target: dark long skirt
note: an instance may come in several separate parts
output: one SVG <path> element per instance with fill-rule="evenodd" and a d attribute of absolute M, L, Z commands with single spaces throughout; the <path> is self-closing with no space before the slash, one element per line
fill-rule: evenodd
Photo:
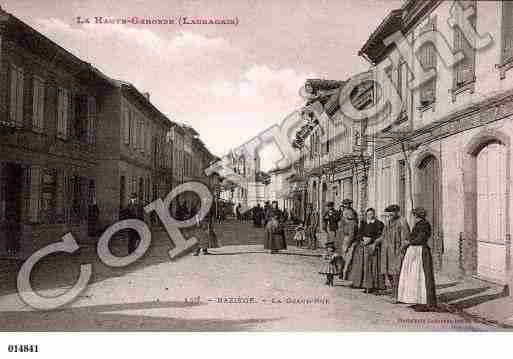
<path fill-rule="evenodd" d="M 275 233 L 271 233 L 270 231 L 266 230 L 264 245 L 264 249 L 275 250 L 282 250 L 287 248 L 287 246 L 284 231 L 282 231 Z"/>
<path fill-rule="evenodd" d="M 353 286 L 358 288 L 373 289 L 381 289 L 385 287 L 379 271 L 380 265 L 379 258 L 380 260 L 380 249 L 378 246 L 373 253 L 372 247 L 366 246 L 359 242 L 355 247 L 353 257 L 350 274 L 348 279 L 352 282 Z"/>

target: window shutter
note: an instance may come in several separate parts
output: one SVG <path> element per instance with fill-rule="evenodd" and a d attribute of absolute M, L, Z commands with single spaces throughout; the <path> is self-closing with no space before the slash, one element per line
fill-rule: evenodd
<path fill-rule="evenodd" d="M 144 153 L 146 149 L 146 124 L 143 119 L 143 121 L 141 123 L 141 152 Z"/>
<path fill-rule="evenodd" d="M 502 32 L 503 44 L 503 61 L 510 60 L 513 56 L 513 3 L 510 1 L 501 1 L 503 16 Z"/>
<path fill-rule="evenodd" d="M 131 111 L 130 112 L 130 122 L 131 142 L 133 148 L 137 147 L 136 146 L 136 142 L 137 136 L 136 126 L 137 120 L 135 112 Z"/>
<path fill-rule="evenodd" d="M 13 65 L 11 65 L 10 74 L 10 120 L 11 122 L 15 122 L 17 123 L 16 119 L 17 111 L 17 102 L 18 90 L 17 92 L 18 84 L 17 86 L 18 80 L 18 73 L 16 67 Z"/>
<path fill-rule="evenodd" d="M 33 79 L 33 113 L 32 123 L 33 129 L 39 132 L 43 129 L 44 123 L 44 111 L 45 89 L 43 80 L 36 76 L 34 76 Z"/>
<path fill-rule="evenodd" d="M 66 139 L 69 132 L 68 130 L 69 124 L 69 114 L 71 107 L 69 91 L 63 88 L 59 88 L 58 93 L 58 133 L 59 137 Z"/>
<path fill-rule="evenodd" d="M 38 166 L 30 166 L 30 201 L 29 214 L 30 222 L 36 223 L 39 221 L 39 217 L 41 197 L 41 168 Z"/>
<path fill-rule="evenodd" d="M 16 124 L 19 128 L 23 126 L 23 108 L 24 102 L 23 104 L 24 94 L 24 74 L 22 70 L 18 68 L 17 93 L 16 114 Z"/>
<path fill-rule="evenodd" d="M 5 217 L 5 213 L 6 205 L 5 197 L 6 193 L 5 193 L 7 182 L 6 176 L 6 172 L 4 168 L 4 164 L 0 162 L 0 222 L 4 221 Z"/>
<path fill-rule="evenodd" d="M 473 81 L 475 76 L 475 53 L 474 44 L 470 44 L 459 27 L 455 27 L 454 32 L 454 47 L 456 52 L 462 51 L 464 58 L 455 66 L 454 81 L 454 89 L 466 83 Z M 461 2 L 465 9 L 473 5 L 476 8 L 475 0 L 468 0 Z M 470 20 L 472 26 L 476 27 L 476 16 L 473 16 Z M 463 21 L 468 21 L 465 19 L 458 19 L 458 22 Z"/>
<path fill-rule="evenodd" d="M 57 88 L 57 136 L 59 137 L 62 133 L 62 127 L 63 115 L 62 111 L 63 101 L 63 93 L 61 88 Z"/>
<path fill-rule="evenodd" d="M 87 138 L 87 142 L 90 144 L 95 144 L 96 140 L 96 133 L 97 111 L 96 100 L 94 97 L 90 96 L 88 98 L 88 117 Z"/>
<path fill-rule="evenodd" d="M 65 133 L 67 139 L 69 135 L 70 136 L 75 137 L 75 123 L 78 119 L 76 115 L 76 103 L 74 93 L 66 89 L 66 105 L 64 109 L 65 113 L 66 124 L 65 128 L 66 132 Z"/>
<path fill-rule="evenodd" d="M 454 40 L 455 51 L 458 52 L 463 49 L 462 48 L 462 34 L 461 30 L 457 27 L 455 27 L 454 32 L 455 39 Z M 462 73 L 462 64 L 465 59 L 463 59 L 460 63 L 455 66 L 455 86 L 453 87 L 457 87 L 459 83 L 463 82 Z"/>
<path fill-rule="evenodd" d="M 39 94 L 38 99 L 39 97 L 38 110 L 38 128 L 42 130 L 44 129 L 45 100 L 45 96 L 46 90 L 44 81 L 40 80 L 39 87 Z"/>
<path fill-rule="evenodd" d="M 400 98 L 402 98 L 402 82 L 403 84 L 402 77 L 402 69 L 403 63 L 399 62 L 398 66 L 397 67 L 397 80 L 396 84 L 397 92 Z"/>
<path fill-rule="evenodd" d="M 128 145 L 130 142 L 130 112 L 128 108 L 126 106 L 124 109 L 124 143 Z"/>

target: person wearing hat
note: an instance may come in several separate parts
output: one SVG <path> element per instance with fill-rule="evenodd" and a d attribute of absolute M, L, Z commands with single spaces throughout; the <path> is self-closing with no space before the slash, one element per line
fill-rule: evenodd
<path fill-rule="evenodd" d="M 340 220 L 340 216 L 339 212 L 334 209 L 334 202 L 328 202 L 327 205 L 328 209 L 324 215 L 323 218 L 324 225 L 324 229 L 328 235 L 327 242 L 335 242 L 336 233 L 338 230 L 338 223 Z"/>
<path fill-rule="evenodd" d="M 436 295 L 432 256 L 430 249 L 427 243 L 431 235 L 431 224 L 425 219 L 427 214 L 424 208 L 418 207 L 412 210 L 415 223 L 406 243 L 403 247 L 405 254 L 402 261 L 398 286 L 398 295 L 397 300 L 402 303 L 413 304 L 414 311 L 427 311 L 434 310 L 436 306 Z"/>
<path fill-rule="evenodd" d="M 354 251 L 353 265 L 351 270 L 350 279 L 354 288 L 364 288 L 366 293 L 372 293 L 376 294 L 382 286 L 381 279 L 379 275 L 379 267 L 380 253 L 379 246 L 375 245 L 376 240 L 382 236 L 384 225 L 381 221 L 376 218 L 375 210 L 372 208 L 368 208 L 365 213 L 365 219 L 361 221 Z"/>
<path fill-rule="evenodd" d="M 336 243 L 341 259 L 340 271 L 339 278 L 343 280 L 347 280 L 353 261 L 353 255 L 357 240 L 358 224 L 356 214 L 351 207 L 351 200 L 344 200 L 343 203 L 344 208 L 340 211 L 341 215 L 339 226 L 336 236 Z"/>
<path fill-rule="evenodd" d="M 138 200 L 138 196 L 136 192 L 132 193 L 127 207 L 122 210 L 120 217 L 123 219 L 135 219 L 144 220 L 143 209 Z M 132 254 L 136 249 L 138 245 L 139 240 L 139 236 L 137 232 L 133 230 L 128 230 L 128 254 Z"/>
<path fill-rule="evenodd" d="M 339 209 L 339 214 L 340 218 L 353 218 L 353 219 L 357 220 L 357 215 L 356 211 L 352 208 L 352 200 L 351 200 L 347 198 L 343 200 L 341 205 Z"/>
<path fill-rule="evenodd" d="M 400 207 L 396 203 L 385 208 L 386 222 L 382 236 L 376 240 L 375 245 L 376 248 L 380 247 L 381 258 L 380 259 L 380 275 L 383 276 L 383 283 L 389 282 L 392 291 L 393 302 L 397 304 L 397 289 L 402 257 L 402 250 L 410 233 L 410 228 L 405 218 L 400 216 Z"/>
<path fill-rule="evenodd" d="M 286 249 L 287 247 L 284 228 L 283 223 L 283 216 L 281 212 L 278 208 L 277 203 L 273 202 L 273 207 L 270 211 L 270 217 L 266 225 L 265 234 L 264 249 L 269 249 L 271 254 L 277 253 L 280 250 Z"/>
<path fill-rule="evenodd" d="M 313 249 L 313 250 L 317 249 L 317 240 L 316 235 L 319 223 L 319 214 L 314 208 L 312 203 L 308 203 L 307 210 L 305 218 L 306 233 L 308 245 L 308 249 Z"/>

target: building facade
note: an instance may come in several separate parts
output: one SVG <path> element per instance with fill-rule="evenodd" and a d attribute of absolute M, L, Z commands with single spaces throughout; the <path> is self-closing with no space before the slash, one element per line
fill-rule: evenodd
<path fill-rule="evenodd" d="M 34 30 L 11 14 L 6 13 L 0 10 L 0 223 L 11 217 L 20 224 L 20 256 L 25 257 L 51 242 L 59 241 L 64 233 L 71 232 L 79 242 L 87 239 L 88 208 L 97 196 L 98 180 L 96 169 L 98 162 L 95 154 L 97 145 L 97 131 L 104 104 L 103 100 L 106 92 L 110 91 L 111 84 L 90 66 Z M 0 254 L 5 251 L 4 235 L 0 235 Z"/>
<path fill-rule="evenodd" d="M 213 157 L 189 126 L 174 124 L 151 103 L 149 94 L 140 92 L 130 83 L 112 79 L 64 49 L 23 22 L 0 8 L 0 225 L 8 220 L 19 222 L 20 257 L 28 257 L 35 251 L 58 240 L 70 231 L 78 242 L 94 241 L 102 230 L 119 219 L 120 209 L 127 205 L 128 199 L 134 193 L 143 205 L 167 195 L 171 189 L 187 180 L 202 178 L 201 171 L 207 167 Z M 6 246 L 4 233 L 0 233 L 0 256 L 5 255 Z M 95 204 L 99 209 L 99 217 L 94 216 Z M 148 223 L 158 224 L 156 220 L 148 218 Z"/>
<path fill-rule="evenodd" d="M 511 71 L 513 55 L 513 3 L 505 1 L 429 1 L 406 1 L 401 9 L 391 12 L 365 44 L 359 53 L 376 66 L 391 58 L 394 65 L 386 71 L 402 99 L 403 114 L 377 135 L 390 140 L 376 142 L 370 179 L 369 202 L 381 212 L 389 203 L 399 203 L 407 215 L 413 206 L 424 206 L 434 231 L 430 242 L 436 269 L 453 274 L 474 275 L 480 278 L 503 284 L 511 284 L 513 275 L 511 264 L 512 200 L 511 195 L 511 139 L 513 135 L 513 75 Z M 468 20 L 481 36 L 476 38 L 467 37 L 459 26 L 451 26 L 451 11 L 458 16 L 454 7 L 460 4 L 474 13 Z M 446 66 L 447 62 L 436 51 L 443 37 L 454 50 L 464 53 L 464 59 L 454 66 Z M 410 43 L 423 42 L 423 46 L 409 47 L 384 46 L 382 39 L 399 30 Z M 412 79 L 421 77 L 422 70 L 435 69 L 437 76 L 414 90 L 408 89 Z M 422 68 L 411 68 L 406 60 L 414 54 L 418 56 Z M 492 41 L 484 48 L 478 44 L 484 34 L 490 34 Z M 422 41 L 425 34 L 432 35 L 430 43 Z M 442 37 L 433 36 L 437 31 Z"/>
<path fill-rule="evenodd" d="M 171 121 L 152 105 L 148 96 L 140 92 L 132 85 L 123 81 L 111 80 L 116 85 L 105 95 L 103 108 L 98 126 L 97 146 L 98 176 L 98 195 L 97 202 L 100 214 L 100 228 L 107 226 L 118 220 L 120 210 L 126 206 L 130 197 L 135 194 L 143 205 L 167 194 L 171 189 L 172 155 L 170 148 L 166 142 L 167 134 L 172 125 Z"/>

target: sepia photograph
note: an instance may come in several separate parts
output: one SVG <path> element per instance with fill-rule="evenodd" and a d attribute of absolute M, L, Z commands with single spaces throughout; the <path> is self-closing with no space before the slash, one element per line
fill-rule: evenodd
<path fill-rule="evenodd" d="M 445 0 L 126 0 L 0 0 L 0 342 L 0 354 L 44 352 L 44 340 L 2 340 L 3 333 L 164 332 L 301 332 L 370 333 L 509 332 L 513 327 L 513 184 L 512 180 L 513 98 L 513 1 Z"/>

